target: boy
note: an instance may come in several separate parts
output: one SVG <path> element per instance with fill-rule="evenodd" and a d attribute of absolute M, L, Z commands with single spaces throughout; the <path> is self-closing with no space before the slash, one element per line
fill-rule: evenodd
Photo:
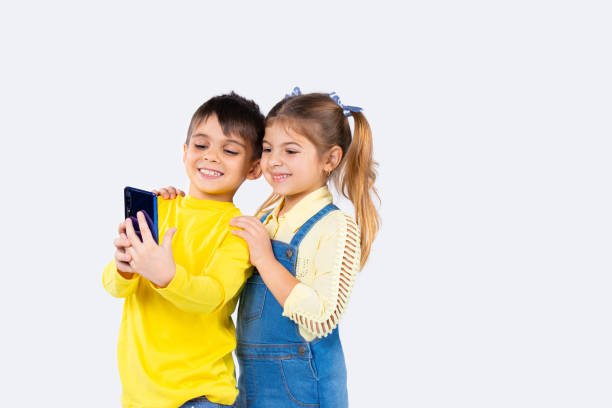
<path fill-rule="evenodd" d="M 257 179 L 260 175 L 259 161 L 264 130 L 264 117 L 255 103 L 233 93 L 211 98 L 193 114 L 184 148 L 183 160 L 190 183 L 187 197 L 178 197 L 173 200 L 158 200 L 159 246 L 152 238 L 142 214 L 138 214 L 143 240 L 137 237 L 129 219 L 120 224 L 114 259 L 103 272 L 103 285 L 112 296 L 125 298 L 118 344 L 119 371 L 123 387 L 121 400 L 124 407 L 153 408 L 175 408 L 190 400 L 188 406 L 205 401 L 232 406 L 237 395 L 232 352 L 236 345 L 234 324 L 231 319 L 241 288 L 251 273 L 248 248 L 244 240 L 230 233 L 230 219 L 241 214 L 232 202 L 234 194 L 245 179 Z"/>

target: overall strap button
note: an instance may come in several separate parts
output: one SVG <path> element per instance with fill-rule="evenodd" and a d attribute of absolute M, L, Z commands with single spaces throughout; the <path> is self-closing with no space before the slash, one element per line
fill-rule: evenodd
<path fill-rule="evenodd" d="M 289 258 L 293 257 L 292 256 L 292 251 L 289 249 L 287 249 L 286 252 L 286 256 Z"/>
<path fill-rule="evenodd" d="M 301 346 L 298 348 L 298 352 L 300 355 L 304 355 L 306 351 L 306 350 L 305 346 Z"/>

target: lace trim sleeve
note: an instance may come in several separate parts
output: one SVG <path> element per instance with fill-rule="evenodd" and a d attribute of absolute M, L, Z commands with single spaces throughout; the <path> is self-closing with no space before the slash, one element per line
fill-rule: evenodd
<path fill-rule="evenodd" d="M 300 284 L 295 287 L 300 293 L 296 293 L 296 302 L 288 301 L 285 305 L 285 315 L 317 337 L 324 337 L 331 333 L 338 323 L 346 307 L 354 286 L 355 279 L 360 265 L 360 233 L 359 228 L 353 219 L 348 215 L 341 213 L 339 226 L 340 230 L 336 237 L 336 251 L 331 270 L 327 273 L 320 274 L 327 280 L 325 289 L 314 285 Z M 301 307 L 302 303 L 313 306 L 313 302 L 317 307 Z M 324 244 L 333 246 L 333 241 Z"/>

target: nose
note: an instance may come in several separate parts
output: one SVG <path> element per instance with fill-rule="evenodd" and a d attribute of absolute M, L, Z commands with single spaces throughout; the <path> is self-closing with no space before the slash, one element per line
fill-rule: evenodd
<path fill-rule="evenodd" d="M 269 160 L 269 164 L 272 166 L 277 167 L 275 166 L 280 166 L 282 163 L 277 153 L 273 151 L 273 152 L 270 153 Z"/>
<path fill-rule="evenodd" d="M 209 148 L 204 152 L 203 159 L 210 162 L 219 162 L 219 155 L 217 151 L 217 149 L 211 148 Z"/>

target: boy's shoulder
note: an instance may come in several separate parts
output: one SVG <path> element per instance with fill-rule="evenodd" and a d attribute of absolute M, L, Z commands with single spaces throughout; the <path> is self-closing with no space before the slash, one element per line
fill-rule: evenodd
<path fill-rule="evenodd" d="M 193 215 L 202 217 L 203 218 L 232 218 L 242 215 L 241 211 L 232 203 L 218 202 L 206 200 L 212 206 L 203 204 L 204 200 L 194 200 L 193 198 L 178 196 L 172 199 L 165 199 L 158 195 L 157 205 L 158 203 L 158 214 L 164 214 L 170 212 L 177 212 L 182 210 L 189 211 L 195 210 Z M 193 204 L 202 201 L 196 205 Z"/>

